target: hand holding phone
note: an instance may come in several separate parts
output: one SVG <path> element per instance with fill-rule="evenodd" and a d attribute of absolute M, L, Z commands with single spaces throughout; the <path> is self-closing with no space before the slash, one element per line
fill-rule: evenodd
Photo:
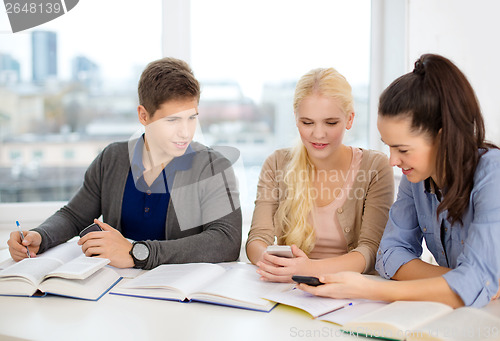
<path fill-rule="evenodd" d="M 96 223 L 92 223 L 80 232 L 79 237 L 80 235 L 80 238 L 91 232 L 98 231 L 102 231 L 101 227 L 97 224 Z"/>
<path fill-rule="evenodd" d="M 318 278 L 317 277 L 307 276 L 292 276 L 292 280 L 298 283 L 303 283 L 312 286 L 317 286 L 325 284 L 321 282 L 320 282 Z"/>
<path fill-rule="evenodd" d="M 293 258 L 294 256 L 292 252 L 291 247 L 287 245 L 269 245 L 266 250 L 266 252 L 270 254 L 275 256 L 289 258 Z"/>

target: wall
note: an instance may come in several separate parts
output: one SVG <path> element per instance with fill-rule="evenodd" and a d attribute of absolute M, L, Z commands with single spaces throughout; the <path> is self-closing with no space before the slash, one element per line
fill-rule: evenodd
<path fill-rule="evenodd" d="M 475 90 L 483 111 L 486 124 L 487 139 L 500 145 L 500 106 L 498 102 L 498 97 L 500 93 L 500 69 L 497 64 L 500 59 L 500 44 L 498 44 L 498 32 L 500 32 L 500 22 L 497 17 L 500 12 L 500 1 L 496 0 L 408 0 L 407 44 L 408 50 L 407 71 L 411 71 L 415 60 L 422 54 L 430 52 L 440 54 L 450 59 L 465 73 Z"/>

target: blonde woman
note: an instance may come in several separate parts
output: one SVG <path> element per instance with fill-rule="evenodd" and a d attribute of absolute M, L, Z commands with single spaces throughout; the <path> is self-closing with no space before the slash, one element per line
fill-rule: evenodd
<path fill-rule="evenodd" d="M 311 70 L 297 82 L 294 98 L 294 114 L 301 141 L 294 149 L 279 149 L 268 157 L 263 166 L 259 179 L 256 203 L 246 248 L 247 255 L 250 261 L 259 267 L 258 272 L 264 281 L 290 282 L 292 275 L 317 275 L 347 270 L 365 273 L 373 271 L 377 250 L 394 196 L 393 173 L 385 155 L 380 152 L 347 146 L 342 143 L 345 132 L 352 127 L 355 115 L 351 87 L 344 77 L 333 68 Z M 273 244 L 276 240 L 278 244 L 291 245 L 293 258 L 278 257 L 265 252 L 267 246 Z"/>

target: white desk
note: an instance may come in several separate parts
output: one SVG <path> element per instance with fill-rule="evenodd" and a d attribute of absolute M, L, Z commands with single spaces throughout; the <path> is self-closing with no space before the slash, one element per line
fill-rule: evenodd
<path fill-rule="evenodd" d="M 324 340 L 329 338 L 354 339 L 340 331 L 339 326 L 329 323 L 312 319 L 310 315 L 298 309 L 280 305 L 269 313 L 259 312 L 201 303 L 185 303 L 127 297 L 107 294 L 96 302 L 52 296 L 40 298 L 16 297 L 0 297 L 0 340 L 18 339 L 39 340 L 205 340 Z M 0 230 L 0 262 L 10 257 L 6 244 L 10 231 Z M 243 251 L 240 256 L 243 261 L 247 258 Z"/>
<path fill-rule="evenodd" d="M 72 299 L 53 296 L 41 298 L 0 297 L 0 339 L 12 337 L 41 340 L 206 340 L 306 340 L 337 338 L 342 339 L 355 339 L 342 333 L 337 325 L 313 319 L 306 312 L 279 304 L 271 313 L 266 313 L 200 303 L 185 303 L 118 296 L 107 294 L 97 302 Z"/>
<path fill-rule="evenodd" d="M 330 323 L 314 320 L 306 313 L 296 309 L 280 305 L 269 313 L 264 313 L 200 303 L 182 303 L 107 295 L 97 302 L 92 302 L 55 297 L 35 298 L 0 297 L 0 305 L 2 312 L 0 320 L 0 337 L 11 336 L 28 339 L 47 340 L 210 340 L 258 340 L 325 339 L 326 332 L 331 339 L 337 333 L 340 338 L 348 339 L 349 335 L 342 335 L 338 327 Z M 306 338 L 307 333 L 317 333 L 317 338 Z"/>
<path fill-rule="evenodd" d="M 184 340 L 294 340 L 357 339 L 341 332 L 339 326 L 326 322 L 312 319 L 310 315 L 299 309 L 279 305 L 272 311 L 267 313 L 201 303 L 185 303 L 129 297 L 107 294 L 96 302 L 53 296 L 38 298 L 0 296 L 0 340 L 15 338 L 33 340 Z M 0 261 L 10 256 L 6 248 L 0 251 Z"/>

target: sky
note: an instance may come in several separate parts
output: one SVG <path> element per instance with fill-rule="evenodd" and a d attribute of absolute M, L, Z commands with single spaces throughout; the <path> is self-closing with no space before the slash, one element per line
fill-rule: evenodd
<path fill-rule="evenodd" d="M 75 56 L 81 54 L 86 56 L 101 66 L 101 71 L 106 78 L 121 79 L 133 76 L 131 66 L 137 65 L 142 67 L 148 62 L 161 57 L 161 1 L 153 0 L 129 1 L 126 6 L 122 5 L 125 1 L 109 0 L 80 0 L 76 7 L 62 16 L 35 28 L 13 34 L 10 30 L 10 26 L 5 11 L 0 11 L 0 52 L 9 52 L 23 63 L 23 78 L 29 79 L 31 72 L 31 30 L 43 30 L 56 31 L 58 35 L 58 51 L 59 75 L 64 78 L 69 77 L 71 59 Z"/>
<path fill-rule="evenodd" d="M 255 0 L 249 1 L 237 0 L 191 0 L 191 65 L 197 77 L 202 80 L 223 79 L 236 79 L 250 98 L 258 99 L 263 83 L 274 82 L 295 81 L 303 74 L 315 67 L 335 67 L 353 84 L 368 84 L 370 40 L 370 0 Z M 37 29 L 58 31 L 59 77 L 68 78 L 70 74 L 70 61 L 75 55 L 82 54 L 99 64 L 104 78 L 118 80 L 137 78 L 147 63 L 162 56 L 161 29 L 162 9 L 160 0 L 125 1 L 121 0 L 80 0 L 75 8 L 59 18 L 33 29 L 13 34 L 4 10 L 0 10 L 0 52 L 9 53 L 22 63 L 22 79 L 29 80 L 31 73 L 30 31 Z"/>

